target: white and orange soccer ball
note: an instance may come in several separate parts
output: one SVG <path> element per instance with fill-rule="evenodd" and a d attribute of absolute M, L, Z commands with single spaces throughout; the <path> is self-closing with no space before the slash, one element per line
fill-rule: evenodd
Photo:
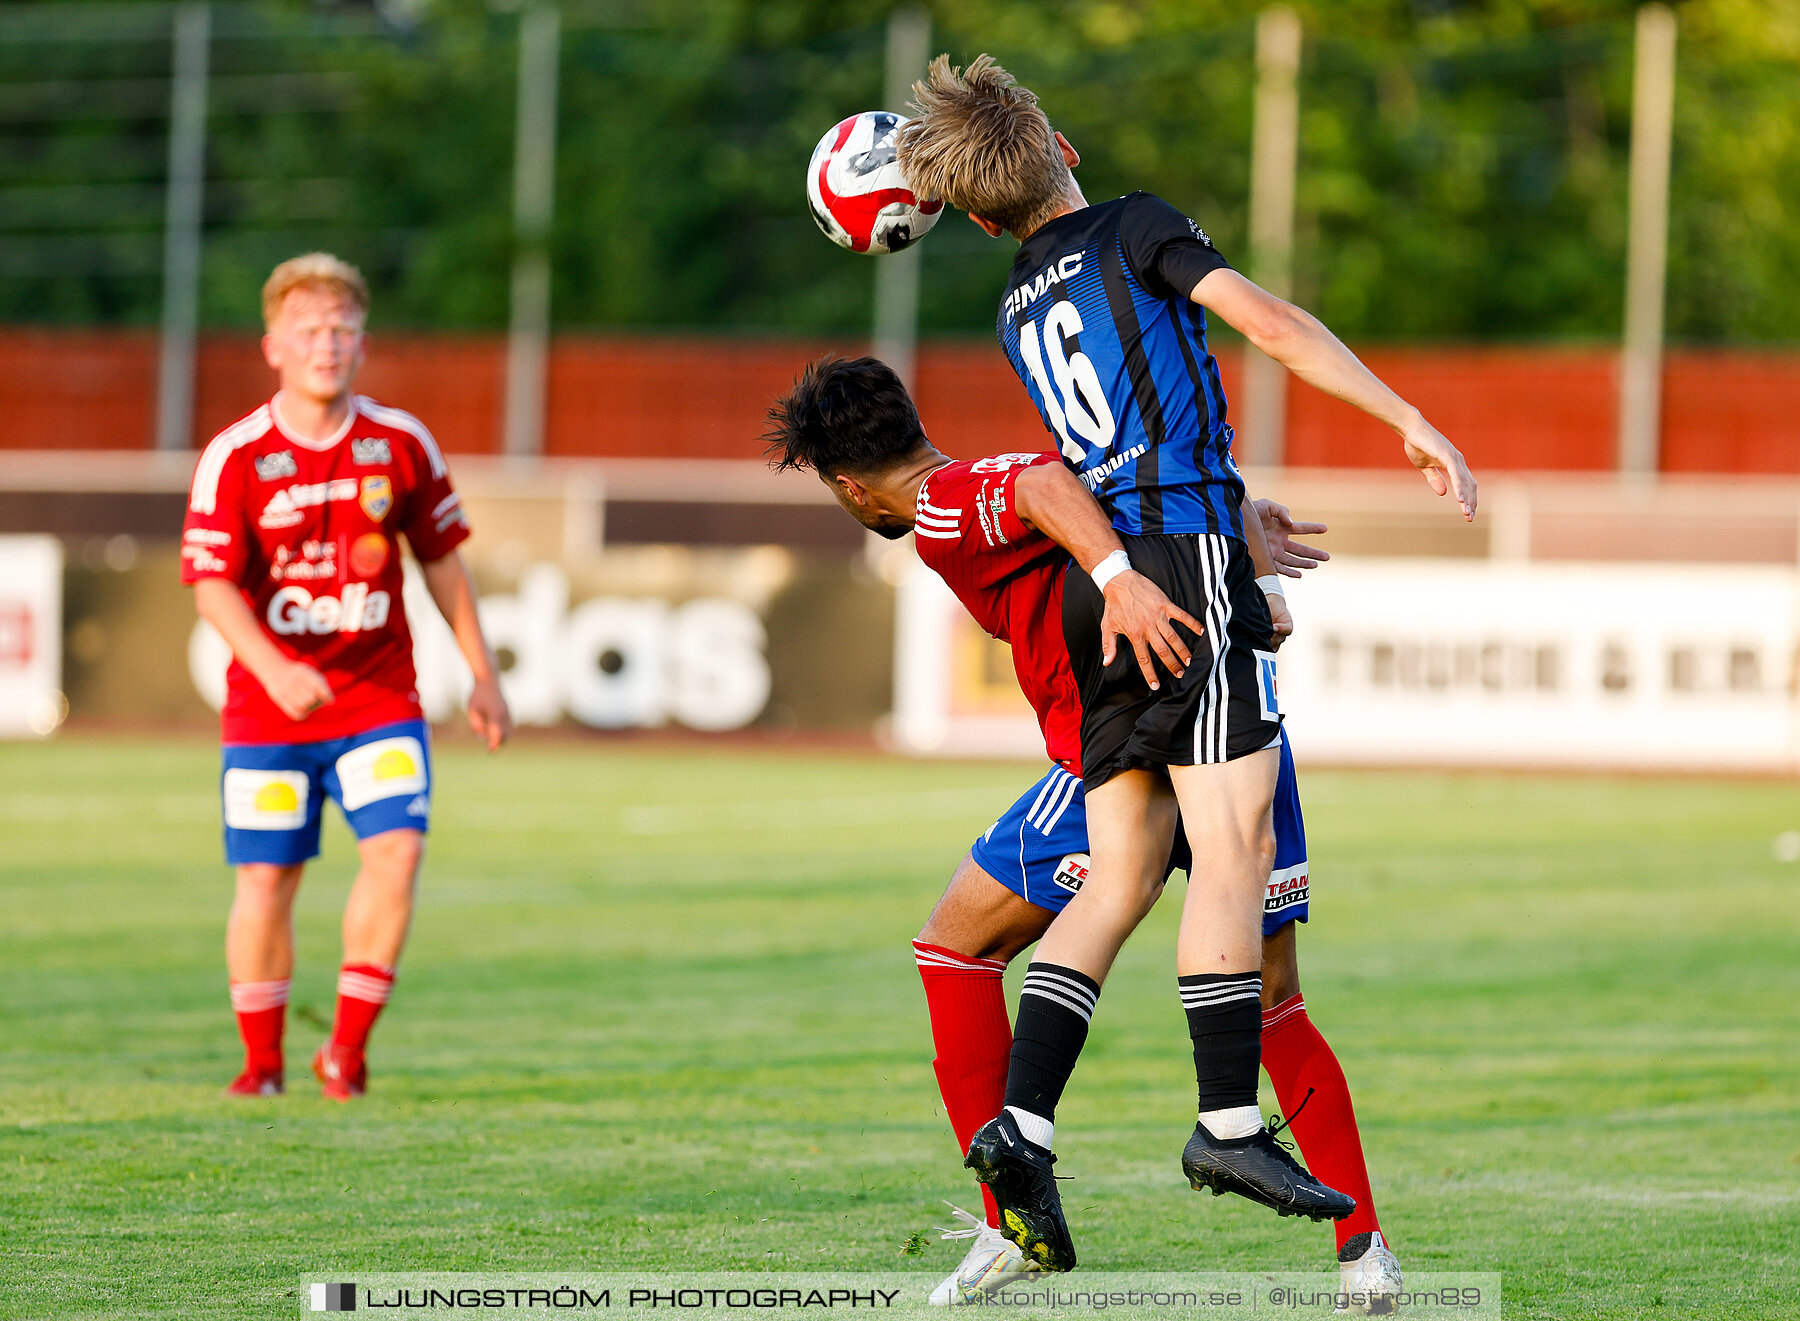
<path fill-rule="evenodd" d="M 860 253 L 883 254 L 899 251 L 918 240 L 934 225 L 943 208 L 942 200 L 917 198 L 902 175 L 896 156 L 898 131 L 907 121 L 892 112 L 870 111 L 846 118 L 826 133 L 815 148 L 808 166 L 807 189 L 811 212 L 820 229 L 838 245 Z"/>

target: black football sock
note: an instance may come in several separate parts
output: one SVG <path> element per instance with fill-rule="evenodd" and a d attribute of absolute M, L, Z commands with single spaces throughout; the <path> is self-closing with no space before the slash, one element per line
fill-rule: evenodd
<path fill-rule="evenodd" d="M 1077 970 L 1036 960 L 1029 965 L 1023 982 L 1015 1023 L 1004 1104 L 1012 1114 L 1026 1140 L 1046 1149 L 1051 1147 L 1055 1109 L 1083 1047 L 1100 988 L 1094 980 Z"/>
<path fill-rule="evenodd" d="M 1261 1126 L 1257 1103 L 1261 1024 L 1261 972 L 1228 974 L 1200 974 L 1177 977 L 1193 1043 L 1200 1116 L 1215 1137 L 1228 1138 L 1246 1136 Z"/>

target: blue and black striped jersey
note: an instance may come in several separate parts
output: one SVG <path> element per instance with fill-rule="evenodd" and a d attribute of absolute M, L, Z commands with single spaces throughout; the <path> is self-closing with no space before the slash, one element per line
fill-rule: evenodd
<path fill-rule="evenodd" d="M 1068 462 L 1107 508 L 1117 529 L 1129 533 L 1217 533 L 1243 537 L 1239 508 L 1245 489 L 1229 451 L 1231 435 L 1217 363 L 1207 348 L 1205 312 L 1187 296 L 1205 274 L 1229 266 L 1197 224 L 1154 195 L 1138 192 L 1054 219 L 1026 238 L 1015 259 L 996 325 L 1000 342 Z"/>

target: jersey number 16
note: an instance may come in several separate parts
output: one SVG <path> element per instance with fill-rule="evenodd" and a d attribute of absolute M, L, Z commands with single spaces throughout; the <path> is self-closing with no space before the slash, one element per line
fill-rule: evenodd
<path fill-rule="evenodd" d="M 1021 351 L 1067 460 L 1079 466 L 1086 458 L 1087 446 L 1110 447 L 1117 426 L 1091 359 L 1077 348 L 1073 353 L 1067 352 L 1064 339 L 1074 339 L 1084 327 L 1078 310 L 1071 301 L 1056 301 L 1043 320 L 1044 344 L 1040 349 L 1037 323 L 1028 321 L 1019 326 Z M 1049 360 L 1049 373 L 1044 369 L 1046 352 Z"/>

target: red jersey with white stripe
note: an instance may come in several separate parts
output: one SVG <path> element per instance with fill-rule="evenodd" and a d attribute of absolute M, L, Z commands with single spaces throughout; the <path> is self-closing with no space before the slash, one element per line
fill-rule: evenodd
<path fill-rule="evenodd" d="M 401 534 L 421 562 L 446 556 L 470 534 L 440 448 L 425 427 L 410 414 L 355 395 L 348 419 L 336 435 L 320 442 L 304 440 L 285 431 L 274 399 L 215 436 L 201 455 L 193 478 L 183 534 L 182 581 L 218 576 L 237 584 L 266 633 L 281 651 L 322 671 L 336 699 L 298 722 L 286 718 L 249 671 L 233 659 L 222 718 L 225 743 L 298 743 L 340 738 L 420 715 L 409 630 L 402 600 Z"/>
<path fill-rule="evenodd" d="M 1060 464 L 1060 457 L 1051 453 L 1017 453 L 949 463 L 926 476 L 918 495 L 915 543 L 922 562 L 939 574 L 978 623 L 993 636 L 1010 644 L 1019 686 L 1036 713 L 1050 759 L 1079 774 L 1080 701 L 1062 629 L 1063 572 L 1069 556 L 1045 535 L 1027 526 L 1017 515 L 1014 489 L 1019 472 L 1041 464 Z"/>

